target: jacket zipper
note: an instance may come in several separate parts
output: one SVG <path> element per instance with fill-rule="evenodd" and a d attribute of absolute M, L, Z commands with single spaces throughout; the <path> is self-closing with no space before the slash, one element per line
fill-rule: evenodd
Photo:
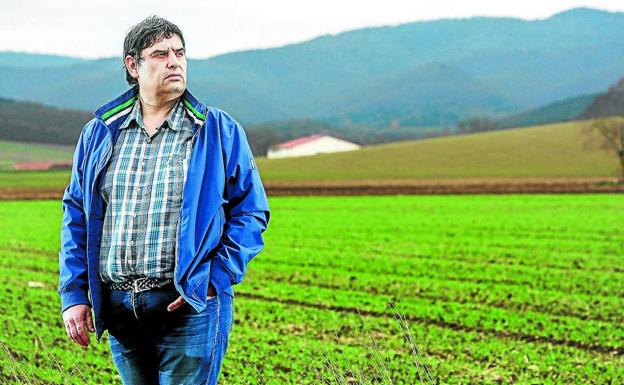
<path fill-rule="evenodd" d="M 112 152 L 112 140 L 110 133 L 106 135 L 110 138 L 104 157 L 98 164 L 95 175 L 95 181 L 99 184 L 99 178 L 100 174 L 103 169 L 105 164 L 107 164 L 109 159 Z M 96 335 L 98 335 L 98 327 L 96 321 L 94 327 L 95 327 Z M 92 201 L 94 195 L 92 190 L 91 197 L 91 201 Z M 91 285 L 89 285 L 89 290 L 91 293 Z M 95 186 L 94 190 L 97 191 L 97 189 Z M 90 204 L 92 207 L 92 202 Z M 91 295 L 92 297 L 92 292 Z"/>
<path fill-rule="evenodd" d="M 174 251 L 174 274 L 173 281 L 176 288 L 178 287 L 177 278 L 179 250 L 180 237 L 180 233 L 182 218 L 182 210 L 184 202 L 184 195 L 186 191 L 186 186 L 184 186 L 183 191 L 182 201 L 180 207 L 178 220 L 177 233 L 177 237 L 175 246 Z M 191 139 L 191 147 L 194 148 L 194 143 L 199 132 L 202 128 L 205 122 L 196 130 Z M 187 174 L 185 184 L 188 179 L 188 175 L 189 169 L 187 166 Z M 192 158 L 193 151 L 191 151 L 191 156 Z M 190 164 L 190 159 L 188 161 Z"/>

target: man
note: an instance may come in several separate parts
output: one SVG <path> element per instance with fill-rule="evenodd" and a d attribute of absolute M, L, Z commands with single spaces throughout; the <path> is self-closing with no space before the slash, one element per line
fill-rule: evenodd
<path fill-rule="evenodd" d="M 233 319 L 233 286 L 243 280 L 248 262 L 263 249 L 262 234 L 269 222 L 268 202 L 242 126 L 225 112 L 198 102 L 186 88 L 187 66 L 184 38 L 178 26 L 153 15 L 129 30 L 124 43 L 124 60 L 127 81 L 133 88 L 97 110 L 83 129 L 74 154 L 71 180 L 64 193 L 61 237 L 59 293 L 61 297 L 63 318 L 68 336 L 83 347 L 90 344 L 89 332 L 95 332 L 98 340 L 107 329 L 112 357 L 124 384 L 215 384 L 228 343 Z"/>

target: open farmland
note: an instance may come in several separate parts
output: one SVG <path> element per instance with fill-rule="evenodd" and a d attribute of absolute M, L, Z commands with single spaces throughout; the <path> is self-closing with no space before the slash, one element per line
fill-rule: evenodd
<path fill-rule="evenodd" d="M 470 134 L 416 141 L 407 141 L 366 147 L 357 151 L 294 158 L 272 159 L 257 155 L 257 161 L 266 189 L 270 195 L 320 195 L 482 193 L 504 193 L 615 192 L 624 190 L 624 186 L 613 183 L 618 173 L 618 163 L 614 154 L 583 145 L 588 138 L 582 131 L 592 121 L 581 121 L 499 131 Z M 70 176 L 69 171 L 29 172 L 14 172 L 0 171 L 0 199 L 60 199 Z"/>
<path fill-rule="evenodd" d="M 430 181 L 436 183 L 444 179 L 448 184 L 453 180 L 467 179 L 480 180 L 518 180 L 539 178 L 545 181 L 555 179 L 578 179 L 615 178 L 618 174 L 617 158 L 614 153 L 585 146 L 588 136 L 581 131 L 590 121 L 581 121 L 499 131 L 478 133 L 415 141 L 408 141 L 369 146 L 357 151 L 282 159 L 268 159 L 260 154 L 256 155 L 263 182 L 280 185 L 288 184 L 357 182 L 374 183 L 384 186 L 395 181 Z M 0 172 L 0 190 L 14 188 L 54 188 L 62 190 L 69 181 L 69 171 L 50 171 L 51 177 L 46 180 L 45 174 Z M 24 152 L 37 153 L 38 148 L 19 150 Z M 11 158 L 8 156 L 0 157 L 0 161 Z"/>
<path fill-rule="evenodd" d="M 48 161 L 50 160 L 71 161 L 73 153 L 74 147 L 75 146 L 65 145 L 17 142 L 0 140 L 0 161 Z"/>
<path fill-rule="evenodd" d="M 359 180 L 435 179 L 446 178 L 516 178 L 539 177 L 545 178 L 612 177 L 617 176 L 617 157 L 612 153 L 585 146 L 588 137 L 582 131 L 590 120 L 497 131 L 460 135 L 415 141 L 407 141 L 371 146 L 355 151 L 293 158 L 273 159 L 257 159 L 264 181 L 285 181 L 328 180 L 332 181 Z"/>
<path fill-rule="evenodd" d="M 8 170 L 12 169 L 15 162 L 42 161 L 71 161 L 73 153 L 73 146 L 46 144 L 25 143 L 0 140 L 0 170 L 4 169 Z"/>
<path fill-rule="evenodd" d="M 250 264 L 246 281 L 236 289 L 235 320 L 230 347 L 222 369 L 222 384 L 317 384 L 334 373 L 376 383 L 412 384 L 419 382 L 414 358 L 389 304 L 405 316 L 415 343 L 423 354 L 434 378 L 442 384 L 506 383 L 531 384 L 615 384 L 624 382 L 624 283 L 624 231 L 622 227 L 624 195 L 517 195 L 270 198 L 272 214 L 264 252 Z M 57 263 L 61 210 L 59 201 L 0 201 L 0 383 L 16 376 L 24 383 L 109 383 L 117 381 L 104 338 L 86 351 L 66 340 L 59 312 Z M 379 349 L 371 349 L 370 337 Z"/>

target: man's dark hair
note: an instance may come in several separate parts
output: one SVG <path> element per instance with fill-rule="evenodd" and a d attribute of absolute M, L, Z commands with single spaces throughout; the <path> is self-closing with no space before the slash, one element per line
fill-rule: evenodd
<path fill-rule="evenodd" d="M 181 30 L 174 24 L 160 17 L 154 15 L 145 19 L 131 28 L 124 39 L 124 46 L 123 53 L 124 67 L 126 74 L 126 79 L 130 86 L 137 84 L 137 79 L 133 78 L 125 66 L 125 58 L 128 54 L 134 57 L 138 65 L 142 61 L 141 54 L 142 50 L 149 47 L 161 40 L 171 38 L 174 34 L 179 37 L 185 49 L 185 42 Z"/>

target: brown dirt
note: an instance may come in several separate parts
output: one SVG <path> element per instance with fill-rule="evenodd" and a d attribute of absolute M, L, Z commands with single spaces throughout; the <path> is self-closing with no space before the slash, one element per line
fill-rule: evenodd
<path fill-rule="evenodd" d="M 33 187 L 25 188 L 9 187 L 11 188 L 4 187 L 0 187 L 0 200 L 49 200 L 47 199 L 58 200 L 63 197 L 64 188 L 49 188 Z"/>
<path fill-rule="evenodd" d="M 607 193 L 624 192 L 624 184 L 618 184 L 611 178 L 484 178 L 482 179 L 447 179 L 374 181 L 376 180 L 350 181 L 334 181 L 276 182 L 269 182 L 264 185 L 268 194 L 272 196 L 295 195 L 373 195 L 422 194 L 498 194 L 521 193 Z"/>
<path fill-rule="evenodd" d="M 403 194 L 408 195 L 431 194 L 502 194 L 519 193 L 523 194 L 550 193 L 618 193 L 624 192 L 624 184 L 617 184 L 615 179 L 611 178 L 488 178 L 472 179 L 369 180 L 333 181 L 271 181 L 263 183 L 269 196 L 357 195 L 392 195 Z M 0 191 L 0 200 L 24 200 L 61 199 L 63 194 L 63 188 L 30 188 L 2 187 Z"/>

